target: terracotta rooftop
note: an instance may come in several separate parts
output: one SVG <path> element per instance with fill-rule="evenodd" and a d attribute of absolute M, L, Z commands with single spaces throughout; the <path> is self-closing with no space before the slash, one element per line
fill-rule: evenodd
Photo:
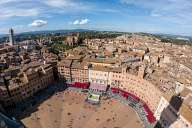
<path fill-rule="evenodd" d="M 122 68 L 120 67 L 115 67 L 111 68 L 113 67 L 99 66 L 94 66 L 90 69 L 93 70 L 101 71 L 110 72 L 121 72 L 122 70 Z"/>
<path fill-rule="evenodd" d="M 116 62 L 116 60 L 114 59 L 102 59 L 92 58 L 88 60 L 88 62 L 99 63 L 113 64 L 117 63 Z"/>
<path fill-rule="evenodd" d="M 80 62 L 79 61 L 71 60 L 62 60 L 61 63 L 60 61 L 58 65 L 63 66 L 65 66 L 67 68 L 83 68 L 88 64 L 84 61 Z"/>

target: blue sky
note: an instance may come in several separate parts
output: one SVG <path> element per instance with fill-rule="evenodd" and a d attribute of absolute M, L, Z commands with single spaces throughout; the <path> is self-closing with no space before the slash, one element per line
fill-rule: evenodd
<path fill-rule="evenodd" d="M 17 33 L 28 31 L 44 30 L 67 29 L 73 29 L 80 28 L 102 30 L 111 30 L 133 32 L 141 32 L 164 33 L 177 34 L 188 35 L 192 35 L 192 0 L 0 0 L 0 34 L 7 33 L 10 27 L 14 28 Z"/>

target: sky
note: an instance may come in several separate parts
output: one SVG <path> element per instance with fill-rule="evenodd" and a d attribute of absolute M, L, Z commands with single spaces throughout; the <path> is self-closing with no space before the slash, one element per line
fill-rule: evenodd
<path fill-rule="evenodd" d="M 49 30 L 72 29 L 83 29 L 106 30 L 112 31 L 135 32 L 163 33 L 169 34 L 173 34 L 188 35 L 192 36 L 192 0 L 0 0 L 0 34 L 4 34 L 8 33 L 8 29 L 13 28 L 16 33 L 31 31 Z"/>

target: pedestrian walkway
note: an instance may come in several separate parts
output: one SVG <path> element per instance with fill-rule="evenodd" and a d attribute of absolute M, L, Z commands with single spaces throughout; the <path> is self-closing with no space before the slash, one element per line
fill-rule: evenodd
<path fill-rule="evenodd" d="M 128 105 L 134 109 L 138 115 L 140 119 L 141 119 L 143 123 L 146 128 L 153 128 L 155 123 L 152 123 L 152 124 L 149 122 L 143 106 L 140 102 L 137 101 L 130 97 L 126 98 L 118 94 L 114 93 L 110 90 L 108 92 L 108 96 L 112 98 L 114 98 L 118 100 L 122 103 Z"/>

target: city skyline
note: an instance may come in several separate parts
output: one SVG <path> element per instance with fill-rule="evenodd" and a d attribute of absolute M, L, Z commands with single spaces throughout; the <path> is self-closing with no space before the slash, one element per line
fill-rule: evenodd
<path fill-rule="evenodd" d="M 156 0 L 152 1 L 146 0 L 107 0 L 105 1 L 97 0 L 88 1 L 80 0 L 18 0 L 4 0 L 0 2 L 0 34 L 7 34 L 9 28 L 13 28 L 17 33 L 29 31 L 51 30 L 68 29 L 81 29 L 104 30 L 118 31 L 129 32 L 138 32 L 161 33 L 175 34 L 186 35 L 191 36 L 192 30 L 191 19 L 192 11 L 192 2 L 185 0 L 162 0 L 160 1 Z"/>
<path fill-rule="evenodd" d="M 46 29 L 53 29 L 48 25 L 60 26 L 54 22 L 62 20 L 51 17 L 52 23 L 49 19 L 37 18 L 26 24 L 22 30 L 37 29 L 33 32 L 19 34 L 19 29 L 13 27 L 8 30 L 9 34 L 0 36 L 0 103 L 0 128 L 22 128 L 26 127 L 31 128 L 106 128 L 122 128 L 126 127 L 143 128 L 192 128 L 192 42 L 192 37 L 175 35 L 138 33 L 127 33 L 112 31 L 90 31 L 88 29 L 82 29 L 94 24 L 93 17 L 79 18 L 72 20 L 73 15 L 67 24 L 78 27 L 75 29 L 71 28 L 66 31 L 62 28 L 58 31 L 43 31 Z M 10 17 L 5 20 L 15 23 L 14 17 Z M 25 17 L 27 13 L 21 13 L 20 19 Z M 112 21 L 109 23 L 120 23 L 117 21 Z M 8 3 L 17 0 L 9 0 Z M 72 3 L 68 6 L 75 6 Z M 122 20 L 113 17 L 116 20 Z M 102 22 L 107 19 L 101 19 Z M 22 23 L 26 23 L 23 19 Z M 138 0 L 138 5 L 141 4 Z M 0 11 L 1 14 L 5 13 Z M 112 25 L 111 29 L 114 29 Z"/>

